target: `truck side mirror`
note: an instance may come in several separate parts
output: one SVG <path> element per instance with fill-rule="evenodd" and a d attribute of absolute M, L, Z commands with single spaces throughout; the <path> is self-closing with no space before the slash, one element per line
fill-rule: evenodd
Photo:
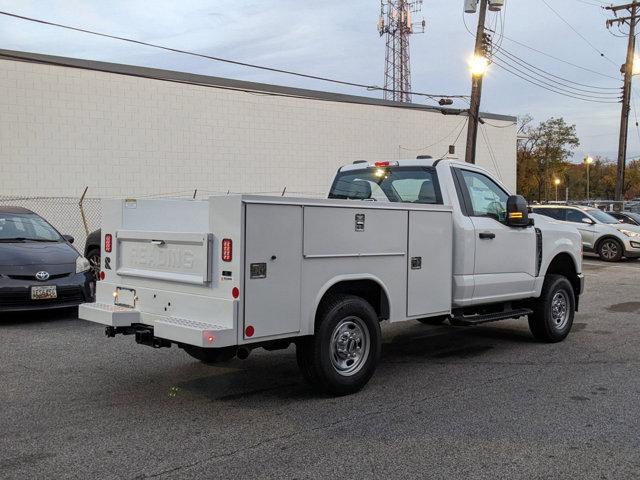
<path fill-rule="evenodd" d="M 513 195 L 507 198 L 506 226 L 515 227 L 529 227 L 532 223 L 529 218 L 529 210 L 527 202 L 521 195 Z"/>

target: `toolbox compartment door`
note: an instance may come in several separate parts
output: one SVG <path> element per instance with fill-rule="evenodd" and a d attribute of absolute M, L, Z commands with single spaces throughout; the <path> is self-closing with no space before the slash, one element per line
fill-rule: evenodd
<path fill-rule="evenodd" d="M 116 274 L 125 277 L 135 277 L 198 285 L 204 285 L 211 282 L 213 235 L 206 233 L 187 233 L 120 230 L 116 233 L 117 253 Z"/>
<path fill-rule="evenodd" d="M 258 338 L 299 332 L 301 319 L 301 306 L 302 228 L 303 206 L 247 203 L 245 219 L 245 259 L 244 276 L 245 280 L 244 295 L 244 327 L 253 326 L 254 332 L 251 338 Z"/>
<path fill-rule="evenodd" d="M 409 240 L 407 296 L 407 316 L 413 316 L 449 313 L 451 307 L 452 289 L 452 220 L 450 212 L 424 211 L 409 211 Z"/>

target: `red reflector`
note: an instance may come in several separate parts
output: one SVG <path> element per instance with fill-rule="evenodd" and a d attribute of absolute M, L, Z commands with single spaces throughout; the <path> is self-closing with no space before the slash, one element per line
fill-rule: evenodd
<path fill-rule="evenodd" d="M 223 261 L 228 262 L 232 261 L 233 255 L 233 243 L 231 239 L 226 238 L 222 240 L 222 251 L 221 256 Z"/>
<path fill-rule="evenodd" d="M 112 235 L 110 234 L 106 234 L 104 240 L 104 248 L 106 253 L 111 253 L 112 251 Z"/>
<path fill-rule="evenodd" d="M 254 327 L 250 325 L 246 327 L 245 332 L 245 333 L 247 337 L 251 337 L 254 335 L 255 331 Z"/>
<path fill-rule="evenodd" d="M 105 272 L 103 271 L 102 270 L 99 274 L 99 278 L 100 280 L 104 280 L 106 276 Z"/>
<path fill-rule="evenodd" d="M 214 343 L 216 339 L 216 338 L 213 332 L 208 330 L 206 330 L 202 332 L 203 339 L 208 343 Z"/>
<path fill-rule="evenodd" d="M 239 297 L 240 293 L 239 289 L 236 287 L 235 286 L 232 290 L 232 295 L 234 299 L 237 299 Z"/>
<path fill-rule="evenodd" d="M 379 167 L 387 167 L 391 164 L 390 163 L 389 161 L 379 161 L 374 163 L 374 166 Z"/>

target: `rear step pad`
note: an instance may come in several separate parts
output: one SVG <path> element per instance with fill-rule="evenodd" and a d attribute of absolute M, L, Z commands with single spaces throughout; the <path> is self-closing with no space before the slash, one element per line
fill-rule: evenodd
<path fill-rule="evenodd" d="M 532 309 L 522 308 L 520 309 L 510 310 L 499 312 L 481 315 L 463 316 L 465 315 L 453 317 L 449 320 L 450 324 L 456 326 L 470 326 L 495 321 L 513 318 L 516 318 L 529 315 L 533 313 Z"/>
<path fill-rule="evenodd" d="M 201 347 L 210 348 L 229 346 L 237 344 L 236 332 L 233 328 L 174 317 L 157 320 L 154 325 L 154 335 L 157 337 Z"/>

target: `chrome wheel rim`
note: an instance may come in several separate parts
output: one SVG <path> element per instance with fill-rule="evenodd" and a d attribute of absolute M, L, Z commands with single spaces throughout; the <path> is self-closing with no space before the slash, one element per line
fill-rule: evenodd
<path fill-rule="evenodd" d="M 569 318 L 569 300 L 566 292 L 561 290 L 556 292 L 552 299 L 551 308 L 551 316 L 553 324 L 556 329 L 561 330 L 567 325 Z"/>
<path fill-rule="evenodd" d="M 89 261 L 91 273 L 92 273 L 95 279 L 98 279 L 99 277 L 100 272 L 101 268 L 100 256 L 93 255 L 88 259 Z"/>
<path fill-rule="evenodd" d="M 618 252 L 618 247 L 616 243 L 611 241 L 608 241 L 603 244 L 601 248 L 601 255 L 607 259 L 611 259 L 615 258 Z"/>
<path fill-rule="evenodd" d="M 349 316 L 340 321 L 333 330 L 331 337 L 331 362 L 333 367 L 337 373 L 343 376 L 352 376 L 362 369 L 369 355 L 370 345 L 370 338 L 368 330 L 365 324 L 360 318 L 353 316 Z"/>

